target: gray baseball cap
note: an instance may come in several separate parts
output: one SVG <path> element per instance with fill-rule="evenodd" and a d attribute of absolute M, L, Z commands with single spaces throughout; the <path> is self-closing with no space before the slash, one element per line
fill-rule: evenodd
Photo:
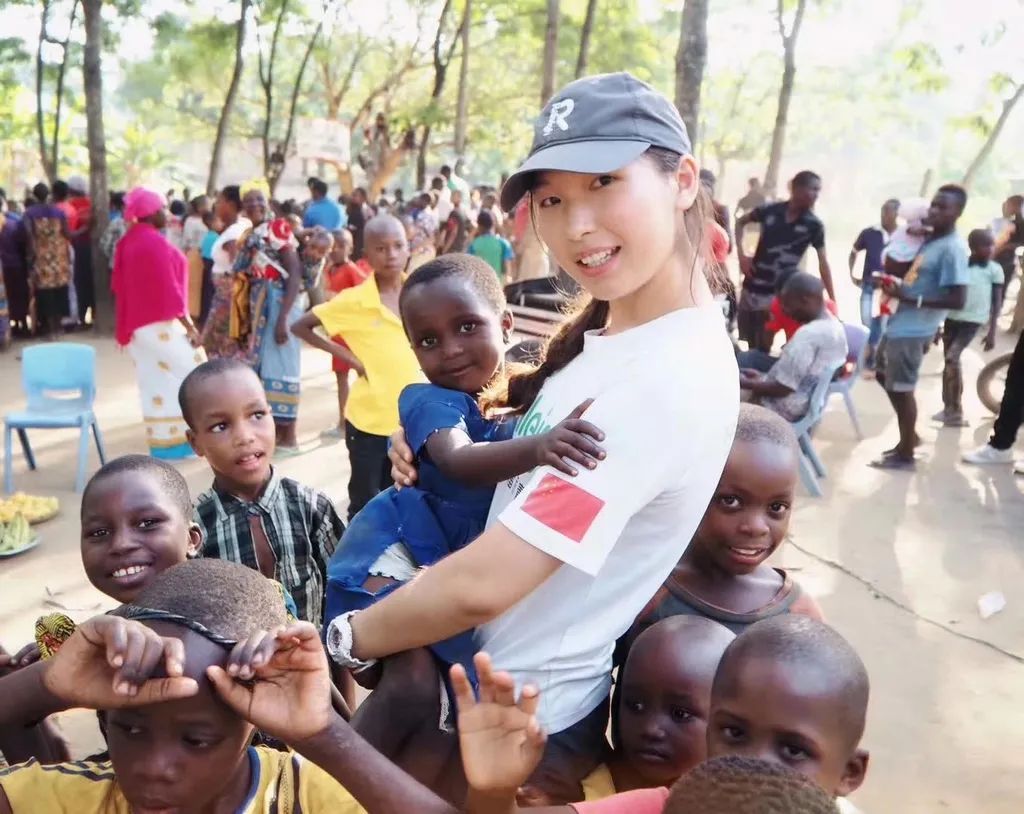
<path fill-rule="evenodd" d="M 675 106 L 664 96 L 646 83 L 625 72 L 584 77 L 567 85 L 548 102 L 535 124 L 533 143 L 527 159 L 507 180 L 501 191 L 501 207 L 507 211 L 513 208 L 527 191 L 532 173 L 547 170 L 592 173 L 612 172 L 630 163 L 651 147 L 660 147 L 683 155 L 691 153 L 691 144 L 684 124 Z"/>

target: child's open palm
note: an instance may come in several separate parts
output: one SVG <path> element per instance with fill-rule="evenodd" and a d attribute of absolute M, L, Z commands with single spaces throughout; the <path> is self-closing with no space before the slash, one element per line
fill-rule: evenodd
<path fill-rule="evenodd" d="M 258 728 L 288 743 L 293 744 L 319 733 L 328 726 L 333 716 L 330 679 L 327 660 L 316 628 L 308 622 L 298 622 L 269 632 L 259 631 L 235 646 L 224 668 L 212 666 L 207 671 L 207 676 L 225 702 L 238 713 Z"/>
<path fill-rule="evenodd" d="M 489 656 L 478 652 L 474 661 L 479 680 L 479 701 L 475 695 L 464 669 L 459 664 L 451 669 L 451 681 L 457 701 L 459 738 L 465 774 L 471 788 L 476 792 L 509 794 L 513 798 L 521 785 L 528 779 L 543 755 L 546 737 L 540 728 L 535 715 L 539 700 L 539 692 L 535 687 L 525 686 L 517 704 L 514 682 L 509 674 L 493 670 Z"/>

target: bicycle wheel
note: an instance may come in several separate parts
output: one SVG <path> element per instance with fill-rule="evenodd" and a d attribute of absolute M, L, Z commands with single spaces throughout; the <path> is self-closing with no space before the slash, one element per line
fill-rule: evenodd
<path fill-rule="evenodd" d="M 998 413 L 999 411 L 1005 387 L 1007 375 L 1012 353 L 1006 353 L 994 359 L 983 367 L 978 376 L 977 385 L 977 391 L 979 399 L 985 407 L 994 413 Z"/>

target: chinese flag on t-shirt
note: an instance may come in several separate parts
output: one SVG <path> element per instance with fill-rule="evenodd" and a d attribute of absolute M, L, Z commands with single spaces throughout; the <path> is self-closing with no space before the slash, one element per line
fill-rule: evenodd
<path fill-rule="evenodd" d="M 522 505 L 522 511 L 544 525 L 577 543 L 581 542 L 604 505 L 604 501 L 579 487 L 552 474 L 546 474 Z"/>

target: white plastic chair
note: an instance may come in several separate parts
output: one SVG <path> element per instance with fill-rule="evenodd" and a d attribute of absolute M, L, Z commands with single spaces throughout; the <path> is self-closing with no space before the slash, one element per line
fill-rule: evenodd
<path fill-rule="evenodd" d="M 832 380 L 836 372 L 845 363 L 840 363 L 823 371 L 810 396 L 807 413 L 799 420 L 791 423 L 801 448 L 800 470 L 801 480 L 809 493 L 815 497 L 822 497 L 822 491 L 818 480 L 828 475 L 824 465 L 814 449 L 811 438 L 811 432 L 820 421 L 824 410 Z"/>
<path fill-rule="evenodd" d="M 869 334 L 868 328 L 858 324 L 844 323 L 848 347 L 847 364 L 853 363 L 853 369 L 842 377 L 831 382 L 827 392 L 826 404 L 833 394 L 841 394 L 857 438 L 861 441 L 864 437 L 852 395 L 852 389 L 860 379 L 866 363 L 869 346 L 867 341 Z"/>

